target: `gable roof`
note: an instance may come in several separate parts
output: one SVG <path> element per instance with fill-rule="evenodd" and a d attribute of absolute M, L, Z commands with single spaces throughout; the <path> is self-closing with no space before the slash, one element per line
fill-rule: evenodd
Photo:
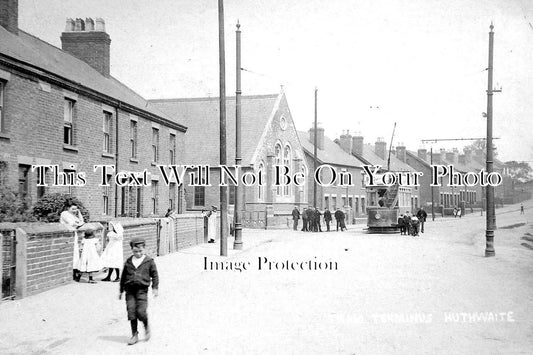
<path fill-rule="evenodd" d="M 76 87 L 81 87 L 131 106 L 139 110 L 138 114 L 164 119 L 166 124 L 170 124 L 176 128 L 183 131 L 187 129 L 170 116 L 150 106 L 146 100 L 115 78 L 104 76 L 85 62 L 58 48 L 20 29 L 17 36 L 0 26 L 0 60 L 13 62 L 17 65 L 38 75 L 55 80 L 60 79 L 66 80 L 70 84 Z"/>
<path fill-rule="evenodd" d="M 324 137 L 324 149 L 317 149 L 317 157 L 318 161 L 324 164 L 341 165 L 341 166 L 356 167 L 361 168 L 365 163 L 354 156 L 346 152 L 336 143 L 325 136 Z M 308 154 L 312 156 L 314 155 L 314 144 L 309 139 L 309 132 L 298 131 L 298 136 L 303 149 Z"/>
<path fill-rule="evenodd" d="M 185 136 L 185 155 L 189 161 L 179 163 L 188 164 L 200 164 L 219 165 L 219 98 L 214 96 L 209 98 L 187 98 L 150 100 L 150 104 L 183 122 L 189 128 Z M 241 134 L 242 140 L 241 144 L 242 164 L 244 166 L 253 164 L 253 157 L 257 147 L 260 143 L 268 124 L 278 108 L 281 101 L 285 99 L 285 94 L 280 94 L 241 96 L 241 115 L 242 119 Z M 235 161 L 235 115 L 236 97 L 226 97 L 226 127 L 227 165 L 233 165 Z"/>

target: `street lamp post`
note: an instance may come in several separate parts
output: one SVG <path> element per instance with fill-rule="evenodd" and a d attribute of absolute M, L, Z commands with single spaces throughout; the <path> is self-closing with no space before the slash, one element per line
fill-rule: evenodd
<path fill-rule="evenodd" d="M 240 24 L 237 22 L 236 39 L 236 153 L 235 158 L 237 168 L 241 165 L 242 158 L 241 155 L 241 37 Z M 243 188 L 242 184 L 237 184 L 235 194 L 235 206 L 234 210 L 235 220 L 235 225 L 234 234 L 235 232 L 234 247 L 235 250 L 242 250 L 243 246 L 242 235 L 242 213 L 244 204 L 243 197 Z"/>

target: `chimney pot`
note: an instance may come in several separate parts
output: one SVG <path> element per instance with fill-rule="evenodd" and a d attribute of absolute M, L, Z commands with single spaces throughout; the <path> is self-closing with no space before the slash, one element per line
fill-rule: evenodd
<path fill-rule="evenodd" d="M 85 23 L 85 25 L 86 31 L 94 31 L 94 22 L 92 18 L 86 18 Z"/>
<path fill-rule="evenodd" d="M 101 18 L 96 18 L 95 29 L 95 31 L 106 32 L 105 25 L 105 21 Z"/>
<path fill-rule="evenodd" d="M 74 31 L 75 25 L 74 20 L 71 18 L 67 18 L 66 21 L 65 32 L 69 32 Z"/>
<path fill-rule="evenodd" d="M 75 23 L 75 31 L 84 31 L 85 27 L 85 25 L 83 19 L 79 18 L 76 18 Z"/>

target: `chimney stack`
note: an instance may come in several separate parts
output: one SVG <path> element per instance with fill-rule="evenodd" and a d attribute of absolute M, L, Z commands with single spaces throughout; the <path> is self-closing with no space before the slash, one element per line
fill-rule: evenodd
<path fill-rule="evenodd" d="M 13 34 L 18 35 L 18 0 L 0 0 L 0 25 Z"/>
<path fill-rule="evenodd" d="M 419 158 L 425 161 L 427 160 L 427 150 L 425 148 L 421 148 L 420 150 L 419 148 L 417 154 Z"/>
<path fill-rule="evenodd" d="M 339 143 L 341 148 L 350 155 L 352 148 L 352 137 L 349 132 L 349 130 L 347 130 L 345 134 L 343 130 L 343 133 L 340 137 Z"/>
<path fill-rule="evenodd" d="M 386 147 L 387 145 L 383 137 L 379 137 L 375 143 L 375 152 L 381 159 L 386 160 L 387 158 L 386 151 Z"/>
<path fill-rule="evenodd" d="M 446 150 L 443 148 L 441 148 L 440 151 L 440 164 L 445 164 L 446 162 Z"/>
<path fill-rule="evenodd" d="M 400 160 L 405 163 L 406 161 L 406 148 L 404 144 L 402 143 L 400 143 L 396 148 L 396 157 Z"/>
<path fill-rule="evenodd" d="M 449 163 L 453 164 L 457 164 L 458 162 L 458 152 L 457 148 L 455 148 L 450 152 L 446 152 L 446 159 Z"/>
<path fill-rule="evenodd" d="M 324 128 L 318 127 L 317 128 L 317 148 L 321 150 L 325 149 L 324 148 Z M 314 127 L 309 130 L 309 138 L 311 143 L 314 144 Z"/>
<path fill-rule="evenodd" d="M 75 21 L 71 19 L 66 20 L 65 32 L 61 34 L 62 49 L 79 59 L 84 61 L 103 75 L 108 78 L 110 74 L 110 37 L 105 31 L 105 23 L 103 19 L 97 17 L 95 22 L 90 17 L 85 20 L 78 18 Z"/>
<path fill-rule="evenodd" d="M 443 163 L 441 159 L 441 154 L 439 153 L 434 152 L 433 155 L 433 164 L 441 164 Z"/>
<path fill-rule="evenodd" d="M 354 155 L 362 157 L 363 155 L 363 151 L 364 137 L 360 134 L 355 134 L 352 138 L 352 149 L 351 153 Z"/>
<path fill-rule="evenodd" d="M 469 164 L 472 160 L 472 150 L 468 148 L 463 148 L 465 159 L 465 164 Z"/>

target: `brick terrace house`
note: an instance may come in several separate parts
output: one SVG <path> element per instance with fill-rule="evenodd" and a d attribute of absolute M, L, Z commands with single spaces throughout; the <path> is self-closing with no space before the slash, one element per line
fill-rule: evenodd
<path fill-rule="evenodd" d="M 374 145 L 364 143 L 364 137 L 359 134 L 352 136 L 348 131 L 335 141 L 344 150 L 350 153 L 367 165 L 380 166 L 382 171 L 401 172 L 415 172 L 417 171 L 396 157 L 399 155 L 403 155 L 405 151 L 405 147 L 399 146 L 395 153 L 390 155 L 390 165 L 388 168 L 388 156 L 387 143 L 380 137 Z M 411 187 L 399 186 L 398 204 L 403 208 L 416 212 L 420 206 L 420 196 L 419 187 Z M 367 196 L 366 206 L 377 206 L 378 202 L 375 195 Z"/>
<path fill-rule="evenodd" d="M 61 34 L 62 50 L 19 29 L 17 1 L 1 1 L 0 26 L 0 182 L 19 192 L 21 197 L 32 204 L 46 192 L 68 192 L 78 197 L 90 211 L 92 220 L 104 220 L 115 216 L 157 216 L 165 213 L 168 208 L 177 208 L 179 199 L 177 186 L 166 186 L 159 181 L 155 163 L 167 164 L 175 161 L 182 153 L 185 127 L 174 118 L 148 105 L 147 101 L 110 75 L 110 37 L 105 31 L 103 19 L 67 20 L 65 32 Z M 86 172 L 86 186 L 66 187 L 37 187 L 36 172 L 32 172 L 31 165 L 57 165 L 60 172 L 73 173 Z M 100 173 L 92 171 L 95 164 L 116 165 L 116 171 L 138 172 L 147 169 L 152 175 L 148 177 L 150 186 L 140 187 L 116 187 L 110 175 L 105 178 L 112 183 L 110 187 L 100 187 Z M 51 171 L 47 171 L 47 182 L 51 182 Z"/>
<path fill-rule="evenodd" d="M 352 186 L 342 187 L 336 183 L 332 186 L 325 186 L 317 185 L 317 207 L 322 210 L 327 208 L 333 211 L 337 208 L 343 209 L 348 216 L 347 220 L 350 224 L 358 217 L 363 217 L 365 214 L 366 200 L 366 191 L 362 181 L 362 168 L 363 162 L 344 150 L 338 145 L 324 135 L 324 129 L 318 126 L 317 131 L 317 166 L 325 164 L 331 165 L 337 173 L 346 172 L 350 174 L 352 178 Z M 307 166 L 310 167 L 307 181 L 309 181 L 307 195 L 311 205 L 313 201 L 314 161 L 314 127 L 307 132 L 298 132 L 302 146 L 304 150 Z M 331 172 L 327 169 L 322 169 L 322 175 L 325 183 L 331 178 Z"/>
<path fill-rule="evenodd" d="M 271 95 L 242 96 L 241 104 L 242 118 L 242 172 L 251 171 L 262 171 L 264 182 L 263 186 L 244 187 L 245 211 L 270 211 L 275 215 L 288 215 L 295 205 L 307 205 L 307 198 L 304 187 L 288 186 L 273 186 L 273 165 L 287 165 L 292 172 L 306 171 L 307 167 L 285 94 L 281 93 Z M 150 100 L 152 105 L 183 122 L 188 128 L 185 138 L 185 154 L 180 164 L 219 166 L 219 98 L 193 98 Z M 211 168 L 211 186 L 185 187 L 185 196 L 187 203 L 187 210 L 201 210 L 213 205 L 219 206 L 219 183 L 220 173 L 219 168 Z M 228 97 L 226 102 L 227 136 L 227 165 L 234 165 L 235 159 L 235 97 Z M 234 203 L 235 188 L 230 186 L 228 199 L 230 206 Z"/>
<path fill-rule="evenodd" d="M 457 149 L 447 152 L 443 148 L 438 152 L 433 152 L 433 161 L 431 161 L 431 153 L 424 149 L 418 149 L 417 152 L 406 150 L 405 157 L 405 162 L 417 170 L 423 172 L 425 176 L 421 177 L 420 196 L 420 200 L 421 206 L 430 207 L 432 202 L 431 191 L 431 181 L 432 175 L 431 162 L 435 165 L 453 165 L 455 170 L 460 173 L 477 172 L 483 168 L 473 161 L 469 149 L 465 150 L 465 154 L 460 155 Z M 464 205 L 467 208 L 474 207 L 481 204 L 481 187 L 478 185 L 470 187 L 465 186 L 457 187 L 448 186 L 448 177 L 440 180 L 441 186 L 433 186 L 433 196 L 436 212 L 441 213 L 443 208 L 451 208 Z"/>

